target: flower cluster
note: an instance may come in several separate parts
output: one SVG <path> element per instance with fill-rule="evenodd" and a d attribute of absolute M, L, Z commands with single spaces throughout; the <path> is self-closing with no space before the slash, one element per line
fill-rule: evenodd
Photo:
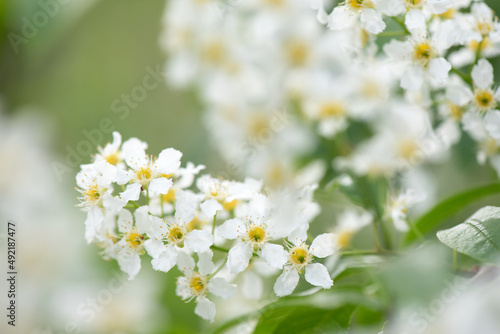
<path fill-rule="evenodd" d="M 228 2 L 185 0 L 169 1 L 165 12 L 162 45 L 170 57 L 167 63 L 168 81 L 177 86 L 196 85 L 206 106 L 205 122 L 216 146 L 229 163 L 239 166 L 238 172 L 264 180 L 269 186 L 282 187 L 291 184 L 299 185 L 321 181 L 333 161 L 334 173 L 387 178 L 393 186 L 387 202 L 407 192 L 418 193 L 418 198 L 430 197 L 431 190 L 409 189 L 406 175 L 415 169 L 422 180 L 408 183 L 423 184 L 428 176 L 422 166 L 444 161 L 453 145 L 460 143 L 463 134 L 477 142 L 477 161 L 482 164 L 488 162 L 500 175 L 500 114 L 497 109 L 500 93 L 496 91 L 492 67 L 487 58 L 500 54 L 500 24 L 493 11 L 482 1 L 460 0 L 357 0 L 335 1 L 324 0 L 298 1 L 293 0 Z M 396 225 L 404 231 L 408 229 L 404 221 L 396 219 Z M 320 158 L 311 159 L 311 152 L 328 152 Z M 394 211 L 388 217 L 403 216 Z"/>
<path fill-rule="evenodd" d="M 224 180 L 207 175 L 197 176 L 205 166 L 189 163 L 183 168 L 181 162 L 182 153 L 172 148 L 164 149 L 157 157 L 146 154 L 147 144 L 136 138 L 132 138 L 122 143 L 120 133 L 114 132 L 114 141 L 99 150 L 91 164 L 83 165 L 76 178 L 82 208 L 87 211 L 86 234 L 87 243 L 95 243 L 101 248 L 103 257 L 117 260 L 120 267 L 132 279 L 140 272 L 142 255 L 148 254 L 151 258 L 151 265 L 157 271 L 168 272 L 176 266 L 184 275 L 177 280 L 177 293 L 184 301 L 195 299 L 197 304 L 195 311 L 200 317 L 213 321 L 215 314 L 215 305 L 207 296 L 214 295 L 224 299 L 233 296 L 237 286 L 231 283 L 239 273 L 250 270 L 250 262 L 260 261 L 277 271 L 284 270 L 273 286 L 277 296 L 291 295 L 297 285 L 300 273 L 305 273 L 305 278 L 310 284 L 327 289 L 334 284 L 326 267 L 314 259 L 331 256 L 339 247 L 337 237 L 332 233 L 321 234 L 307 244 L 309 223 L 317 214 L 316 205 L 311 199 L 315 186 L 296 191 L 276 192 L 264 189 L 261 182 L 249 178 L 242 182 Z M 214 250 L 222 253 L 224 257 L 217 257 L 218 267 L 213 263 Z M 198 258 L 196 266 L 193 256 Z"/>

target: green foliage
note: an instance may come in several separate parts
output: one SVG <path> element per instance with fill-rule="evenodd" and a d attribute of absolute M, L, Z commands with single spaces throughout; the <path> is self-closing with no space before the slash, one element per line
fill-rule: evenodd
<path fill-rule="evenodd" d="M 459 252 L 481 261 L 491 263 L 497 262 L 500 257 L 500 208 L 488 206 L 479 210 L 465 222 L 450 229 L 438 232 L 437 235 L 440 241 L 451 248 Z"/>
<path fill-rule="evenodd" d="M 455 195 L 447 199 L 440 203 L 418 220 L 415 224 L 416 229 L 425 235 L 434 231 L 447 219 L 454 215 L 472 203 L 484 197 L 500 193 L 500 184 L 496 183 L 475 188 Z M 407 234 L 405 242 L 408 244 L 412 242 L 418 238 L 418 235 L 413 231 L 411 231 Z"/>
<path fill-rule="evenodd" d="M 357 306 L 349 305 L 334 309 L 324 309 L 312 306 L 283 306 L 272 309 L 262 315 L 255 329 L 254 334 L 277 334 L 300 333 L 347 333 L 353 313 Z"/>

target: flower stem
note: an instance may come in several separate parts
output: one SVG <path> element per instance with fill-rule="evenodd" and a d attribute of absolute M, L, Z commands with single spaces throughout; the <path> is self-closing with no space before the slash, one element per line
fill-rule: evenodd
<path fill-rule="evenodd" d="M 215 229 L 216 221 L 217 213 L 214 215 L 213 222 L 212 230 L 212 234 L 214 237 Z"/>
<path fill-rule="evenodd" d="M 214 245 L 213 245 L 209 247 L 213 250 L 214 250 L 227 253 L 230 251 L 228 249 L 224 248 Z"/>
<path fill-rule="evenodd" d="M 471 76 L 458 69 L 452 66 L 451 71 L 452 72 L 456 74 L 464 80 L 469 86 L 473 87 L 473 84 Z"/>
<path fill-rule="evenodd" d="M 161 216 L 163 220 L 164 217 L 164 202 L 162 197 L 164 197 L 160 194 L 159 196 L 161 205 Z"/>
<path fill-rule="evenodd" d="M 216 270 L 213 274 L 210 275 L 210 279 L 211 278 L 214 276 L 223 268 L 227 261 L 227 256 L 226 258 L 222 263 Z"/>
<path fill-rule="evenodd" d="M 392 17 L 393 20 L 401 26 L 403 30 L 406 35 L 411 35 L 410 31 L 408 29 L 405 24 L 403 19 L 396 17 Z"/>

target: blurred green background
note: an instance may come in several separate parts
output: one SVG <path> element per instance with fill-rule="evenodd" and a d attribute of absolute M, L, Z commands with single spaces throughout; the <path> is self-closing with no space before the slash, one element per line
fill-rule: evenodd
<path fill-rule="evenodd" d="M 13 33 L 22 36 L 27 23 L 21 18 L 28 18 L 31 22 L 35 14 L 43 9 L 38 1 L 1 0 L 2 25 L 4 38 L 1 47 L 0 80 L 0 94 L 4 100 L 4 112 L 13 113 L 28 106 L 52 117 L 54 147 L 61 156 L 61 164 L 67 152 L 67 147 L 74 149 L 79 142 L 85 139 L 82 130 L 90 131 L 98 128 L 102 118 L 111 118 L 115 129 L 121 133 L 125 139 L 135 136 L 149 143 L 151 152 L 156 154 L 163 148 L 174 147 L 184 152 L 185 160 L 208 165 L 218 160 L 207 142 L 207 136 L 200 119 L 201 107 L 193 92 L 169 89 L 164 82 L 147 92 L 147 96 L 130 110 L 128 117 L 122 119 L 122 113 L 113 112 L 112 103 L 124 94 L 130 95 L 135 86 L 143 86 L 143 80 L 148 74 L 147 68 L 155 69 L 163 66 L 166 56 L 161 51 L 158 43 L 165 0 L 140 1 L 128 0 L 85 1 L 75 0 L 59 5 L 55 15 L 31 37 L 19 43 L 17 54 L 12 45 Z M 110 132 L 103 140 L 103 144 L 112 140 Z M 44 3 L 58 3 L 58 0 L 45 0 Z"/>
<path fill-rule="evenodd" d="M 223 162 L 210 144 L 201 119 L 203 107 L 192 90 L 175 90 L 162 83 L 156 88 L 147 91 L 147 96 L 130 110 L 128 117 L 121 119 L 121 113 L 114 112 L 113 103 L 143 84 L 144 78 L 149 75 L 148 68 L 154 69 L 163 65 L 167 57 L 160 49 L 158 40 L 162 26 L 162 18 L 165 0 L 64 0 L 0 0 L 0 32 L 2 39 L 0 46 L 0 97 L 3 101 L 2 113 L 13 114 L 29 110 L 47 115 L 50 123 L 53 147 L 59 158 L 58 162 L 63 163 L 69 149 L 74 150 L 81 141 L 86 139 L 82 131 L 98 129 L 102 118 L 110 118 L 115 129 L 121 133 L 125 139 L 135 136 L 149 143 L 150 153 L 156 154 L 165 147 L 175 147 L 184 153 L 184 162 L 189 161 L 209 166 L 208 172 L 216 172 L 223 167 Z M 199 321 L 193 314 L 194 305 L 187 306 L 175 296 L 174 276 L 168 274 L 164 295 L 159 297 L 168 304 L 174 323 L 169 333 L 186 333 L 199 331 Z M 13 45 L 14 34 L 23 37 L 23 29 L 27 29 L 27 20 L 32 21 L 33 16 L 44 10 L 42 4 L 58 4 L 50 9 L 56 14 L 33 32 L 33 37 L 22 40 L 17 39 L 17 53 Z M 64 174 L 64 185 L 71 194 L 77 167 Z M 451 183 L 445 192 L 451 192 L 455 189 L 467 187 L 467 181 Z M 499 12 L 500 1 L 488 0 L 487 3 Z M 437 170 L 449 179 L 463 176 Z M 110 132 L 102 139 L 101 144 L 111 141 Z M 98 261 L 97 249 L 90 248 Z M 81 162 L 85 163 L 91 160 L 87 155 Z M 496 70 L 500 71 L 500 63 L 496 60 Z M 470 180 L 482 179 L 480 174 Z"/>

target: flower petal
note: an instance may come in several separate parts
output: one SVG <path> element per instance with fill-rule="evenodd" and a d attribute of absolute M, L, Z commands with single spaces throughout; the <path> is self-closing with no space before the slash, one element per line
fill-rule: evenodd
<path fill-rule="evenodd" d="M 149 239 L 144 242 L 144 246 L 148 254 L 154 259 L 158 258 L 162 253 L 165 249 L 165 247 L 164 243 L 160 240 Z"/>
<path fill-rule="evenodd" d="M 124 272 L 129 275 L 129 280 L 132 280 L 137 274 L 140 270 L 141 266 L 140 256 L 136 253 L 123 252 L 123 253 L 118 254 L 116 258 L 120 267 L 120 269 Z"/>
<path fill-rule="evenodd" d="M 233 218 L 235 219 L 230 219 L 225 221 L 222 225 L 218 226 L 216 230 L 217 236 L 218 236 L 225 239 L 235 239 L 239 237 L 241 233 L 240 231 L 242 231 L 245 227 L 245 226 L 244 222 L 237 218 Z"/>
<path fill-rule="evenodd" d="M 260 255 L 266 262 L 270 267 L 278 269 L 282 269 L 288 259 L 288 254 L 281 245 L 266 243 L 263 247 Z"/>
<path fill-rule="evenodd" d="M 241 243 L 230 249 L 228 255 L 228 259 L 227 266 L 232 274 L 236 274 L 243 271 L 248 267 L 249 261 L 252 255 L 252 251 L 251 246 L 245 243 Z"/>
<path fill-rule="evenodd" d="M 213 218 L 218 211 L 222 211 L 223 209 L 222 205 L 216 200 L 214 199 L 209 199 L 202 203 L 200 206 L 201 209 L 204 214 L 211 219 Z"/>
<path fill-rule="evenodd" d="M 314 263 L 308 265 L 305 269 L 305 277 L 306 281 L 313 285 L 321 287 L 327 289 L 333 286 L 333 281 L 330 276 L 327 269 L 324 265 L 318 263 Z"/>
<path fill-rule="evenodd" d="M 431 60 L 429 64 L 429 72 L 434 82 L 435 83 L 439 85 L 443 84 L 448 77 L 448 75 L 451 69 L 451 65 L 445 58 L 442 57 Z"/>
<path fill-rule="evenodd" d="M 101 209 L 96 207 L 94 207 L 88 212 L 87 217 L 85 223 L 86 230 L 85 231 L 85 236 L 87 243 L 91 243 L 94 239 L 100 229 L 101 226 L 104 219 L 104 216 Z"/>
<path fill-rule="evenodd" d="M 474 66 L 471 74 L 475 85 L 484 90 L 489 89 L 492 84 L 494 80 L 493 67 L 488 61 L 484 59 L 480 59 L 477 65 Z"/>
<path fill-rule="evenodd" d="M 296 269 L 289 267 L 284 269 L 283 273 L 279 276 L 274 286 L 274 291 L 278 297 L 289 295 L 293 292 L 297 285 L 299 281 L 299 274 Z"/>
<path fill-rule="evenodd" d="M 195 309 L 195 314 L 196 314 L 202 318 L 211 322 L 213 322 L 216 313 L 215 304 L 206 298 L 206 297 L 201 296 L 197 298 L 197 303 Z"/>
<path fill-rule="evenodd" d="M 196 194 L 191 191 L 182 190 L 178 190 L 175 194 L 176 203 L 175 208 L 175 217 L 179 219 L 183 222 L 187 223 L 193 220 L 197 209 L 198 205 L 202 198 L 201 196 Z"/>
<path fill-rule="evenodd" d="M 405 24 L 409 31 L 413 32 L 414 33 L 424 33 L 426 30 L 426 21 L 424 13 L 419 9 L 411 9 L 406 15 L 405 20 Z"/>
<path fill-rule="evenodd" d="M 185 238 L 185 243 L 188 248 L 193 251 L 197 253 L 204 252 L 208 251 L 213 243 L 213 237 L 211 233 L 207 230 L 194 230 L 187 234 Z"/>
<path fill-rule="evenodd" d="M 150 195 L 154 196 L 156 195 L 163 194 L 167 194 L 173 183 L 172 180 L 164 177 L 160 177 L 152 180 L 149 185 L 149 189 Z"/>
<path fill-rule="evenodd" d="M 198 267 L 198 271 L 201 275 L 205 276 L 211 274 L 214 268 L 214 264 L 212 260 L 213 255 L 213 251 L 207 251 L 198 254 L 199 258 L 198 262 L 197 263 Z"/>
<path fill-rule="evenodd" d="M 170 174 L 176 171 L 180 167 L 181 163 L 182 153 L 177 150 L 172 148 L 168 148 L 163 150 L 160 154 L 156 162 L 157 167 L 157 171 L 163 174 Z"/>
<path fill-rule="evenodd" d="M 336 238 L 335 234 L 331 233 L 325 233 L 317 236 L 312 242 L 310 250 L 313 255 L 317 257 L 322 258 L 332 255 L 338 248 L 335 242 Z"/>
<path fill-rule="evenodd" d="M 178 255 L 177 250 L 175 246 L 167 246 L 161 254 L 155 259 L 151 261 L 153 269 L 158 271 L 167 272 L 176 264 L 177 257 Z"/>
<path fill-rule="evenodd" d="M 220 277 L 214 277 L 209 281 L 208 286 L 208 290 L 213 294 L 224 299 L 231 298 L 229 297 L 233 296 L 236 291 L 236 286 L 237 285 L 228 283 L 224 278 Z"/>
<path fill-rule="evenodd" d="M 121 199 L 127 201 L 125 202 L 132 201 L 137 201 L 139 198 L 141 190 L 141 185 L 138 183 L 132 183 L 127 186 L 125 190 L 120 195 Z"/>

